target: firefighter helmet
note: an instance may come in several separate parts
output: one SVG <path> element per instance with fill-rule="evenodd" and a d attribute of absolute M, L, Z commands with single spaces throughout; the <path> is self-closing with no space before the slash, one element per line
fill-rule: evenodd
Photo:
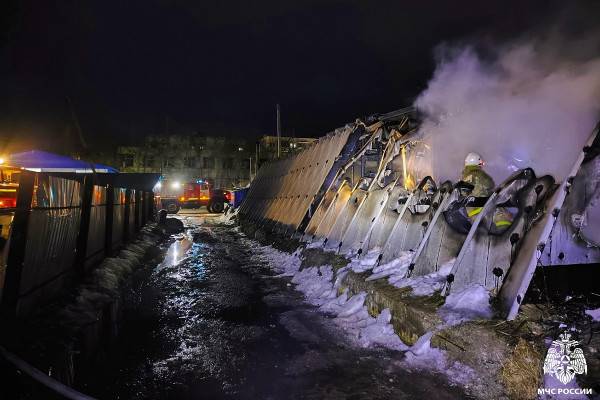
<path fill-rule="evenodd" d="M 484 162 L 480 155 L 476 153 L 472 152 L 466 156 L 465 161 L 465 166 L 482 166 Z"/>

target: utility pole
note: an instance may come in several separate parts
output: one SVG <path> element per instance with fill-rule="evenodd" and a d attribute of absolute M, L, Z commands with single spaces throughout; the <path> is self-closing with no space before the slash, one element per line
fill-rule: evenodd
<path fill-rule="evenodd" d="M 249 160 L 249 180 L 251 183 L 252 179 L 252 157 L 250 157 Z"/>
<path fill-rule="evenodd" d="M 255 151 L 256 155 L 255 162 L 255 171 L 257 171 L 260 158 L 260 141 L 256 141 L 255 146 Z"/>
<path fill-rule="evenodd" d="M 83 135 L 79 120 L 70 97 L 66 95 L 66 99 L 71 113 L 72 123 L 74 124 L 78 137 L 81 148 L 80 150 L 85 152 L 89 149 Z M 77 154 L 79 159 L 79 157 L 82 154 Z"/>
<path fill-rule="evenodd" d="M 276 105 L 277 125 L 277 158 L 279 159 L 281 155 L 281 126 L 280 109 L 280 105 L 278 104 Z"/>

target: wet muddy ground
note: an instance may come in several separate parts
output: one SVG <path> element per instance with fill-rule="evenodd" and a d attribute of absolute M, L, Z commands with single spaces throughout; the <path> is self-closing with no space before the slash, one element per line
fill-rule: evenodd
<path fill-rule="evenodd" d="M 231 227 L 214 225 L 204 220 L 185 218 L 190 240 L 184 239 L 171 244 L 163 262 L 140 269 L 135 275 L 126 295 L 122 327 L 118 341 L 108 359 L 101 365 L 91 366 L 79 388 L 83 392 L 101 399 L 389 399 L 461 399 L 467 397 L 460 389 L 450 385 L 442 375 L 408 371 L 397 365 L 402 354 L 381 349 L 360 349 L 349 343 L 342 332 L 332 324 L 331 319 L 303 301 L 302 296 L 286 279 L 276 278 L 266 265 L 253 256 L 252 246 Z"/>

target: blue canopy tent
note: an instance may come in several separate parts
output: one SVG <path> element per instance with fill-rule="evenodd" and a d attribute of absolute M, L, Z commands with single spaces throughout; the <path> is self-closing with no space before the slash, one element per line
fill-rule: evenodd
<path fill-rule="evenodd" d="M 82 173 L 118 173 L 117 169 L 107 166 L 74 159 L 69 157 L 47 152 L 36 150 L 11 154 L 5 161 L 6 165 L 17 167 L 36 172 L 59 172 Z"/>

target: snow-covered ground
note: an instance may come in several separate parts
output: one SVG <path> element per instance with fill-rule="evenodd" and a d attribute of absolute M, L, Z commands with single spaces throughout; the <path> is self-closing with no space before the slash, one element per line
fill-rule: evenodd
<path fill-rule="evenodd" d="M 596 309 L 594 309 L 586 310 L 585 313 L 591 317 L 595 321 L 600 321 L 600 308 Z"/>
<path fill-rule="evenodd" d="M 340 293 L 341 283 L 348 271 L 363 272 L 373 269 L 369 280 L 388 277 L 388 281 L 398 287 L 412 286 L 417 295 L 431 294 L 440 289 L 452 264 L 442 266 L 439 271 L 426 276 L 414 278 L 406 278 L 406 272 L 412 256 L 411 252 L 404 253 L 398 258 L 389 263 L 376 266 L 380 250 L 376 249 L 361 257 L 352 259 L 348 266 L 338 270 L 334 277 L 333 268 L 329 265 L 300 269 L 302 253 L 300 249 L 291 255 L 277 250 L 270 246 L 262 246 L 255 244 L 256 256 L 268 263 L 281 277 L 292 277 L 291 281 L 304 295 L 307 302 L 316 306 L 323 312 L 333 316 L 333 320 L 348 336 L 352 342 L 361 347 L 369 347 L 378 346 L 403 352 L 405 357 L 400 361 L 405 368 L 434 370 L 445 374 L 455 383 L 466 384 L 476 377 L 472 369 L 457 362 L 449 361 L 444 351 L 430 346 L 430 340 L 434 332 L 429 332 L 424 335 L 412 346 L 405 345 L 396 334 L 390 322 L 392 317 L 390 310 L 385 308 L 377 317 L 370 316 L 365 305 L 367 294 L 362 292 L 349 297 L 347 289 Z M 440 313 L 447 323 L 456 323 L 472 318 L 491 317 L 487 292 L 483 293 L 480 288 L 471 288 L 466 291 L 450 295 Z"/>
<path fill-rule="evenodd" d="M 446 297 L 445 302 L 439 311 L 439 313 L 442 317 L 447 325 L 455 325 L 465 321 L 476 319 L 490 319 L 493 315 L 490 305 L 490 298 L 488 290 L 484 287 L 480 285 L 473 285 L 458 292 L 452 292 Z"/>
<path fill-rule="evenodd" d="M 219 216 L 215 219 L 216 222 L 225 225 L 231 225 L 235 224 L 235 220 L 239 212 L 240 208 L 239 207 L 233 210 L 230 209 L 226 212 Z"/>
<path fill-rule="evenodd" d="M 438 271 L 422 276 L 414 276 L 410 278 L 403 277 L 392 277 L 388 278 L 389 282 L 396 287 L 405 287 L 410 286 L 412 289 L 412 293 L 416 296 L 425 296 L 434 294 L 437 291 L 441 291 L 446 280 L 447 275 L 450 273 L 455 259 L 452 259 L 440 267 Z"/>
<path fill-rule="evenodd" d="M 441 291 L 452 268 L 455 259 L 450 260 L 444 264 L 436 271 L 423 276 L 407 276 L 409 266 L 414 253 L 410 251 L 404 251 L 395 259 L 385 264 L 377 265 L 377 261 L 382 249 L 376 248 L 361 257 L 354 257 L 347 267 L 357 273 L 372 270 L 372 274 L 367 278 L 368 281 L 386 278 L 390 284 L 398 288 L 411 287 L 414 296 L 428 296 Z M 485 298 L 480 291 L 470 287 L 468 292 L 463 294 L 452 307 L 460 312 L 462 308 L 466 313 L 464 320 L 483 317 L 487 318 L 491 316 L 488 303 L 489 297 Z M 448 312 L 444 315 L 451 316 Z M 452 316 L 454 320 L 456 316 Z"/>

